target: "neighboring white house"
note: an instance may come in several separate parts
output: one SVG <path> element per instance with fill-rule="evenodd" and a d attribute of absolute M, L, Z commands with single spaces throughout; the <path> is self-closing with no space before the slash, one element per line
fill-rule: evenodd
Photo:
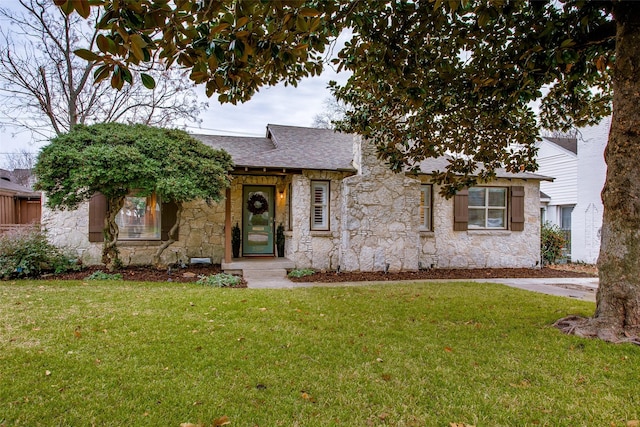
<path fill-rule="evenodd" d="M 181 216 L 178 240 L 163 253 L 163 262 L 171 263 L 196 257 L 208 257 L 224 266 L 232 263 L 231 227 L 237 223 L 242 235 L 241 257 L 274 257 L 276 252 L 274 237 L 277 224 L 282 224 L 286 231 L 285 255 L 297 267 L 347 271 L 414 270 L 425 268 L 535 267 L 540 261 L 539 183 L 547 177 L 529 173 L 510 174 L 501 168 L 493 182 L 461 190 L 450 200 L 439 195 L 441 186 L 431 183 L 430 174 L 447 166 L 447 158 L 430 159 L 420 163 L 422 173 L 393 173 L 377 156 L 374 142 L 324 129 L 269 125 L 264 138 L 250 138 L 196 135 L 204 144 L 227 150 L 234 160 L 233 180 L 224 202 L 209 206 L 202 201 L 186 203 Z M 167 234 L 165 229 L 175 221 L 175 210 L 151 194 L 147 199 L 131 195 L 131 208 L 124 208 L 119 216 L 121 232 L 118 245 L 124 264 L 149 264 L 155 250 Z M 55 244 L 72 247 L 86 264 L 99 263 L 102 244 L 106 198 L 96 196 L 75 211 L 54 212 L 45 208 L 43 218 Z"/>
<path fill-rule="evenodd" d="M 565 230 L 570 238 L 570 259 L 575 262 L 595 263 L 599 254 L 603 207 L 601 197 L 601 192 L 605 181 L 606 167 L 604 160 L 604 149 L 607 143 L 611 120 L 610 117 L 601 121 L 598 125 L 581 129 L 576 138 L 555 138 L 545 137 L 539 143 L 538 162 L 539 166 L 538 173 L 556 178 L 553 182 L 542 181 L 540 186 L 541 192 L 541 220 L 554 224 Z"/>

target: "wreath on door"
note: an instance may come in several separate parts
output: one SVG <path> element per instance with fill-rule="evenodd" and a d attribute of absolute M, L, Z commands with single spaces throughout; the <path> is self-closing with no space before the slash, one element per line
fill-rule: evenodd
<path fill-rule="evenodd" d="M 255 215 L 260 215 L 268 211 L 268 207 L 269 208 L 267 199 L 259 193 L 253 193 L 249 198 L 247 203 L 247 207 L 248 211 Z"/>

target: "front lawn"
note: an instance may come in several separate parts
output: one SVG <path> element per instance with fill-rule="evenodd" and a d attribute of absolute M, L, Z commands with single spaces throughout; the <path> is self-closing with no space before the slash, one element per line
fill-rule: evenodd
<path fill-rule="evenodd" d="M 472 283 L 446 283 L 282 290 L 220 289 L 194 284 L 171 283 L 0 281 L 0 426 L 92 426 L 179 426 L 183 423 L 240 426 L 448 426 L 452 423 L 481 426 L 624 426 L 640 418 L 639 348 L 631 345 L 615 345 L 563 335 L 549 325 L 567 314 L 592 314 L 593 303 L 542 295 L 496 285 Z"/>

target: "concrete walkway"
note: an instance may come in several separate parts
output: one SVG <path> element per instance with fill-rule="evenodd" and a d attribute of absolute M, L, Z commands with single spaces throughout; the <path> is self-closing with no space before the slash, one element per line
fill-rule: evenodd
<path fill-rule="evenodd" d="M 590 301 L 594 301 L 598 285 L 598 278 L 513 278 L 511 279 L 463 279 L 467 281 L 504 284 L 508 286 L 551 295 L 561 296 Z M 297 283 L 290 281 L 287 277 L 264 275 L 258 276 L 251 275 L 246 278 L 249 288 L 276 289 L 312 287 L 331 287 L 388 284 L 393 282 L 378 282 L 374 281 L 364 282 L 339 282 L 329 283 L 309 282 Z M 439 282 L 456 281 L 439 279 L 437 280 L 424 280 L 424 282 Z M 415 283 L 415 279 L 410 281 L 397 281 L 401 283 Z"/>

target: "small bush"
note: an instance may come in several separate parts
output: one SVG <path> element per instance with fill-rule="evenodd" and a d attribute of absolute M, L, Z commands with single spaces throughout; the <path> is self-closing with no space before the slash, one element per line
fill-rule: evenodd
<path fill-rule="evenodd" d="M 216 287 L 231 287 L 236 286 L 240 284 L 242 279 L 240 277 L 229 274 L 223 273 L 218 273 L 218 274 L 206 276 L 207 275 L 200 275 L 197 283 L 209 286 Z"/>
<path fill-rule="evenodd" d="M 52 272 L 59 273 L 78 268 L 75 262 L 63 253 L 61 249 L 48 242 L 46 232 L 37 228 L 26 228 L 10 231 L 0 235 L 0 278 L 11 278 L 36 277 L 46 272 Z"/>
<path fill-rule="evenodd" d="M 543 263 L 548 264 L 552 264 L 556 262 L 556 260 L 562 256 L 562 249 L 566 246 L 567 242 L 564 233 L 557 225 L 553 225 L 547 222 L 541 226 L 541 254 L 543 259 Z"/>
<path fill-rule="evenodd" d="M 309 276 L 315 274 L 315 271 L 311 269 L 294 269 L 288 273 L 288 277 L 292 277 L 297 278 Z"/>
<path fill-rule="evenodd" d="M 104 271 L 98 270 L 86 277 L 85 276 L 85 280 L 123 280 L 122 275 L 123 274 L 117 273 L 113 273 L 113 274 L 102 272 Z"/>

